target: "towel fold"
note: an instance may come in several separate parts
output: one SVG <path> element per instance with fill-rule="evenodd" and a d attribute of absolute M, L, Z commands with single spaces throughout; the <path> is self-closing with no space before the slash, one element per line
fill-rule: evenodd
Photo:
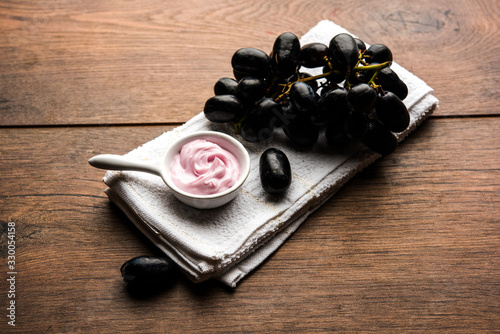
<path fill-rule="evenodd" d="M 213 277 L 232 287 L 273 253 L 300 225 L 309 215 L 333 195 L 346 182 L 359 171 L 376 160 L 380 156 L 360 144 L 334 153 L 322 135 L 312 149 L 304 149 L 293 145 L 281 131 L 276 131 L 270 140 L 260 143 L 248 143 L 235 134 L 232 126 L 208 122 L 202 111 L 183 125 L 165 133 L 127 154 L 127 156 L 141 160 L 154 160 L 161 156 L 169 143 L 183 135 L 202 130 L 221 131 L 232 135 L 246 147 L 251 157 L 251 169 L 250 174 L 239 195 L 232 201 L 223 207 L 207 210 L 198 210 L 185 205 L 177 200 L 158 176 L 145 173 L 108 171 L 103 179 L 108 187 L 105 191 L 111 201 L 118 205 L 138 228 L 143 233 L 167 255 L 172 258 L 192 281 L 199 282 Z M 259 159 L 262 152 L 269 147 L 277 147 L 286 153 L 292 167 L 293 181 L 288 191 L 281 196 L 270 196 L 261 187 L 259 173 Z M 409 87 L 409 94 L 404 101 L 410 112 L 411 120 L 409 128 L 398 135 L 398 141 L 402 140 L 422 122 L 438 106 L 438 101 L 433 95 L 433 90 L 421 80 L 394 62 L 391 67 Z M 333 36 L 346 30 L 330 21 L 321 21 L 300 39 L 302 45 L 312 42 L 328 43 Z"/>

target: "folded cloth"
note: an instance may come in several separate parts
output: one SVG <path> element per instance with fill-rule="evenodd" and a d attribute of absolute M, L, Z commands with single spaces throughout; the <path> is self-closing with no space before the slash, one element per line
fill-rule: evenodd
<path fill-rule="evenodd" d="M 343 150 L 331 151 L 322 135 L 312 149 L 304 149 L 293 145 L 281 131 L 276 131 L 270 140 L 259 143 L 247 143 L 235 133 L 230 125 L 210 123 L 201 112 L 183 125 L 165 133 L 127 154 L 131 158 L 142 160 L 155 160 L 163 154 L 165 148 L 175 139 L 192 132 L 203 130 L 219 131 L 231 134 L 248 149 L 251 159 L 251 172 L 239 195 L 231 202 L 219 208 L 207 210 L 194 209 L 179 202 L 168 189 L 160 177 L 146 173 L 122 171 L 108 171 L 103 180 L 109 188 L 105 191 L 111 201 L 118 205 L 138 228 L 167 255 L 172 258 L 192 281 L 199 282 L 213 277 L 232 287 L 273 253 L 300 225 L 309 215 L 326 201 L 357 172 L 373 162 L 380 156 L 362 145 L 355 145 Z M 264 192 L 260 183 L 259 170 L 259 159 L 262 152 L 271 146 L 279 148 L 287 154 L 292 168 L 292 183 L 288 191 L 281 196 L 273 196 Z M 411 114 L 411 123 L 408 129 L 398 135 L 398 140 L 402 140 L 422 122 L 438 106 L 438 101 L 433 95 L 433 90 L 422 81 L 394 62 L 391 67 L 409 87 L 409 94 L 404 101 Z M 347 31 L 330 21 L 321 21 L 301 38 L 301 45 L 313 42 L 328 43 L 335 34 Z"/>

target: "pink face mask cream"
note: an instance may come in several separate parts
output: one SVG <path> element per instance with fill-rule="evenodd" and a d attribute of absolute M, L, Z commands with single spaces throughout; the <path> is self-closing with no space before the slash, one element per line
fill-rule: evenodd
<path fill-rule="evenodd" d="M 232 187 L 237 181 L 240 175 L 240 164 L 234 155 L 216 144 L 203 139 L 196 139 L 186 143 L 182 146 L 179 153 L 173 158 L 170 168 L 170 173 L 172 181 L 178 188 L 188 193 L 196 195 L 210 195 L 222 192 Z"/>

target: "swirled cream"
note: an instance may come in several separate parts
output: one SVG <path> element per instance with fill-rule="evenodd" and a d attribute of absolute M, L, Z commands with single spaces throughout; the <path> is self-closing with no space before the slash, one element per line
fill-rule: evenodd
<path fill-rule="evenodd" d="M 181 189 L 189 193 L 197 195 L 210 195 L 225 191 L 233 186 L 236 182 L 240 174 L 240 164 L 233 154 L 214 143 L 203 139 L 195 139 L 183 145 L 180 151 L 174 158 L 170 167 L 171 178 L 174 184 Z"/>

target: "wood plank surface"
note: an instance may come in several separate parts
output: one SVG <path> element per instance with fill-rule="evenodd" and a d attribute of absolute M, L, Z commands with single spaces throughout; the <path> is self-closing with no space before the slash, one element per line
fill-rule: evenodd
<path fill-rule="evenodd" d="M 184 122 L 202 110 L 205 102 L 212 94 L 213 85 L 218 78 L 231 75 L 230 58 L 238 48 L 250 46 L 269 52 L 278 34 L 289 31 L 301 36 L 322 19 L 332 20 L 371 43 L 386 43 L 393 51 L 396 61 L 434 87 L 443 104 L 451 108 L 437 110 L 438 115 L 498 114 L 500 95 L 494 83 L 500 74 L 495 55 L 500 54 L 499 5 L 497 1 L 389 1 L 366 2 L 352 1 L 314 1 L 292 0 L 285 3 L 277 1 L 211 1 L 189 0 L 179 2 L 151 0 L 141 1 L 93 1 L 56 0 L 48 2 L 24 1 L 4 1 L 0 3 L 0 51 L 0 125 L 106 124 L 161 123 Z"/>
<path fill-rule="evenodd" d="M 126 292 L 119 272 L 120 265 L 133 256 L 157 253 L 103 194 L 102 172 L 87 165 L 87 159 L 96 154 L 110 152 L 124 153 L 170 129 L 165 127 L 95 127 L 43 129 L 7 129 L 0 132 L 2 147 L 0 184 L 2 224 L 16 222 L 18 265 L 18 327 L 24 333 L 191 332 L 314 332 L 349 331 L 404 332 L 411 331 L 492 332 L 500 326 L 500 174 L 498 129 L 500 120 L 488 118 L 431 119 L 406 140 L 395 153 L 380 160 L 353 179 L 319 210 L 267 261 L 234 291 L 214 281 L 193 285 L 182 275 L 165 290 L 143 299 Z M 5 291 L 6 281 L 2 280 L 1 291 Z M 2 255 L 7 253 L 2 239 Z"/>
<path fill-rule="evenodd" d="M 494 333 L 500 330 L 500 92 L 497 86 L 500 57 L 500 3 L 495 0 L 328 1 L 324 0 L 250 1 L 69 0 L 0 0 L 0 262 L 0 333 L 360 333 Z M 432 86 L 441 104 L 434 114 L 391 155 L 384 157 L 349 181 L 334 197 L 313 213 L 279 250 L 233 290 L 214 280 L 194 285 L 179 271 L 174 281 L 163 290 L 139 293 L 125 289 L 119 267 L 129 258 L 160 253 L 104 195 L 103 172 L 88 166 L 87 159 L 101 153 L 124 154 L 200 113 L 218 78 L 231 75 L 230 58 L 237 48 L 250 46 L 269 51 L 278 34 L 289 30 L 300 36 L 324 19 L 333 21 L 370 43 L 385 43 L 392 49 L 396 61 Z M 16 254 L 16 327 L 8 326 L 9 280 L 9 225 L 15 224 Z"/>

